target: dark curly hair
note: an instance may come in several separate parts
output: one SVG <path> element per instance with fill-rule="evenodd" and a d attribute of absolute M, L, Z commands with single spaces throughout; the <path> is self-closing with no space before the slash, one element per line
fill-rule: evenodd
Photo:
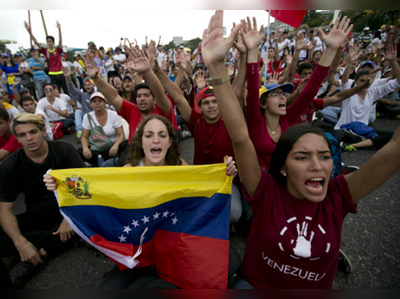
<path fill-rule="evenodd" d="M 177 137 L 176 138 L 172 124 L 164 117 L 159 115 L 151 115 L 140 122 L 135 136 L 131 143 L 126 161 L 126 163 L 129 163 L 133 166 L 137 166 L 144 157 L 144 152 L 142 146 L 142 141 L 144 130 L 144 128 L 149 121 L 153 119 L 156 119 L 160 121 L 167 127 L 168 135 L 171 141 L 171 145 L 167 152 L 165 159 L 166 165 L 182 165 L 182 161 L 180 158 L 180 150 Z"/>

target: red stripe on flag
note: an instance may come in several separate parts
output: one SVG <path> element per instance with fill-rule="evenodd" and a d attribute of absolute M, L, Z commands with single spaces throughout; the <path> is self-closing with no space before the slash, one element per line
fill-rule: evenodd
<path fill-rule="evenodd" d="M 298 28 L 301 24 L 307 12 L 307 10 L 269 10 L 271 16 L 280 21 L 296 28 Z"/>

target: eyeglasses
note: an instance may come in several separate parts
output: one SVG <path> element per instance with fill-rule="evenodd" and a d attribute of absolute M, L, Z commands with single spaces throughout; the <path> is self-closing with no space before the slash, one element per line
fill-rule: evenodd
<path fill-rule="evenodd" d="M 285 97 L 289 96 L 291 94 L 287 92 L 272 92 L 268 95 L 271 97 L 276 98 L 283 95 Z"/>
<path fill-rule="evenodd" d="M 44 88 L 44 91 L 53 91 L 55 89 L 51 88 Z"/>

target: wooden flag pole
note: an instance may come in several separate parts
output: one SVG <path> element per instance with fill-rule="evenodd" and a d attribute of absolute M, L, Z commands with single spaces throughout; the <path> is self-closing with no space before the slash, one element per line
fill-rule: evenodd
<path fill-rule="evenodd" d="M 43 12 L 44 11 L 40 10 L 42 20 L 44 28 L 45 34 L 47 37 L 48 35 L 47 30 L 43 14 Z"/>

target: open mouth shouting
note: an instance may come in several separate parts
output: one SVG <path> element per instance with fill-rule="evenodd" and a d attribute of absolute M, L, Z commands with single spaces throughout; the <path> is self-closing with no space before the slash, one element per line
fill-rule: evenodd
<path fill-rule="evenodd" d="M 314 178 L 307 180 L 305 183 L 306 188 L 312 193 L 318 194 L 322 192 L 323 192 L 324 188 L 325 179 L 321 178 Z"/>

